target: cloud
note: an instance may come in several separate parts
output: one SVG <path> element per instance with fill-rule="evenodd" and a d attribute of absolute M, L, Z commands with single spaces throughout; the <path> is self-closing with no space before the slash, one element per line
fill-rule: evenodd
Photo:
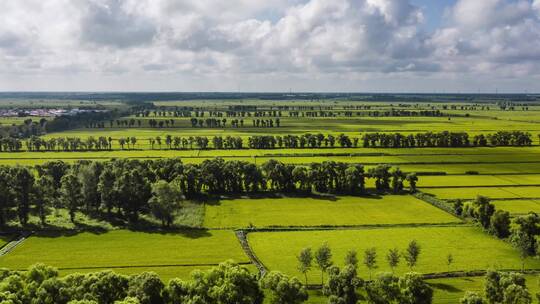
<path fill-rule="evenodd" d="M 262 90 L 268 85 L 265 79 L 270 76 L 277 83 L 287 83 L 290 78 L 320 86 L 316 79 L 326 79 L 331 84 L 340 85 L 346 79 L 368 83 L 375 79 L 435 79 L 472 77 L 491 81 L 495 72 L 503 78 L 537 77 L 540 65 L 540 0 L 459 0 L 447 10 L 445 25 L 428 33 L 424 28 L 425 12 L 407 0 L 232 0 L 228 1 L 162 0 L 28 0 L 24 1 L 6 0 L 0 13 L 0 74 L 9 75 L 72 77 L 115 75 L 125 81 L 169 75 L 171 87 L 179 79 L 194 79 L 200 81 L 215 79 L 227 79 L 232 83 L 242 83 L 249 79 L 258 79 Z M 389 81 L 389 87 L 397 82 Z"/>
<path fill-rule="evenodd" d="M 537 0 L 533 3 L 529 1 L 520 0 L 516 1 L 498 0 L 479 0 L 475 1 L 459 0 L 450 12 L 449 26 L 438 30 L 433 36 L 431 40 L 436 55 L 434 59 L 443 63 L 447 70 L 452 71 L 487 73 L 499 72 L 505 76 L 521 76 L 525 73 L 535 74 L 539 67 L 540 53 L 540 20 L 534 10 Z"/>

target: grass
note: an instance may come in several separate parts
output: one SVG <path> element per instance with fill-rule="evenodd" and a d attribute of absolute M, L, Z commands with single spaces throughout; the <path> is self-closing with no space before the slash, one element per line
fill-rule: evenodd
<path fill-rule="evenodd" d="M 482 294 L 484 293 L 484 277 L 462 277 L 460 278 L 454 278 L 432 279 L 427 281 L 434 290 L 434 304 L 452 304 L 459 303 L 459 299 L 463 297 L 466 291 L 473 291 Z M 533 303 L 538 303 L 535 294 L 540 292 L 538 281 L 538 275 L 525 275 L 527 287 L 533 298 Z"/>
<path fill-rule="evenodd" d="M 362 225 L 407 224 L 432 223 L 452 223 L 459 222 L 459 220 L 443 211 L 413 197 L 406 195 L 401 196 L 388 195 L 376 198 L 357 197 L 315 198 L 311 197 L 303 198 L 294 197 L 223 200 L 206 206 L 204 226 L 211 228 L 230 228 L 247 227 L 251 225 L 258 227 L 285 226 L 339 226 Z M 422 213 L 422 217 L 417 216 Z"/>
<path fill-rule="evenodd" d="M 477 195 L 481 195 L 489 197 L 493 199 L 503 199 L 536 198 L 540 198 L 540 187 L 469 187 L 467 188 L 431 188 L 421 189 L 425 192 L 436 196 L 441 199 L 474 199 Z"/>
<path fill-rule="evenodd" d="M 540 175 L 526 174 L 528 175 L 462 175 L 440 176 L 427 176 L 421 178 L 421 187 L 468 187 L 472 185 L 477 187 L 488 186 L 495 186 L 540 185 Z"/>
<path fill-rule="evenodd" d="M 532 211 L 533 212 L 540 213 L 540 200 L 498 200 L 492 202 L 496 207 L 498 209 L 504 210 L 514 215 L 519 215 L 528 213 Z"/>
<path fill-rule="evenodd" d="M 377 248 L 378 254 L 378 271 L 391 271 L 384 258 L 388 250 L 395 247 L 404 250 L 409 242 L 414 239 L 419 243 L 422 249 L 418 264 L 414 270 L 422 273 L 426 273 L 465 270 L 481 270 L 493 267 L 501 269 L 521 269 L 521 262 L 518 252 L 508 244 L 487 235 L 477 227 L 463 226 L 453 227 L 410 227 L 352 230 L 324 231 L 266 232 L 252 233 L 248 234 L 248 238 L 255 253 L 269 269 L 280 270 L 291 275 L 304 278 L 296 269 L 297 263 L 296 256 L 302 248 L 310 247 L 314 250 L 326 241 L 333 250 L 333 260 L 336 265 L 342 265 L 346 252 L 351 249 L 355 249 L 358 253 L 361 261 L 364 250 L 371 247 Z M 309 274 L 309 280 L 313 283 L 320 281 L 320 273 L 315 266 Z M 526 268 L 540 268 L 540 261 L 535 259 L 528 259 L 525 264 Z M 369 272 L 364 265 L 360 265 L 359 272 L 364 278 L 369 277 Z M 449 268 L 446 264 L 446 257 L 449 253 L 454 256 L 454 264 Z M 397 269 L 397 274 L 409 271 L 403 261 Z"/>
<path fill-rule="evenodd" d="M 58 268 L 65 273 L 74 272 L 84 269 L 88 270 L 113 268 L 141 272 L 147 270 L 151 270 L 168 277 L 185 275 L 187 271 L 178 265 L 193 266 L 217 264 L 229 259 L 239 262 L 249 262 L 232 231 L 206 230 L 187 230 L 176 233 L 153 233 L 135 232 L 124 230 L 115 230 L 101 234 L 85 233 L 61 236 L 47 234 L 32 236 L 8 254 L 0 258 L 0 267 L 15 269 L 24 269 L 35 263 L 44 263 Z"/>

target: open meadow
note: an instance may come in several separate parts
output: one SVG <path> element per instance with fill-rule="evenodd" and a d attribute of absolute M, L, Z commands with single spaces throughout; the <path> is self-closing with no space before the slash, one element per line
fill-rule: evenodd
<path fill-rule="evenodd" d="M 458 223 L 459 219 L 441 210 L 411 196 L 401 195 L 403 196 L 386 196 L 369 198 L 363 197 L 339 197 L 297 198 L 293 197 L 279 198 L 263 198 L 224 200 L 206 205 L 204 226 L 211 228 L 280 227 L 354 226 L 374 225 L 422 224 L 428 223 L 439 224 Z M 418 214 L 422 214 L 421 218 Z"/>
<path fill-rule="evenodd" d="M 433 273 L 449 271 L 459 271 L 484 270 L 489 268 L 502 269 L 520 269 L 521 261 L 518 253 L 510 245 L 485 234 L 475 227 L 458 225 L 446 227 L 407 227 L 385 228 L 370 228 L 354 230 L 271 232 L 258 232 L 248 234 L 249 241 L 254 251 L 264 264 L 271 269 L 278 269 L 292 275 L 302 277 L 297 268 L 296 255 L 304 248 L 309 247 L 315 250 L 325 242 L 332 248 L 332 258 L 335 264 L 342 266 L 347 251 L 353 249 L 360 252 L 372 247 L 376 248 L 378 255 L 378 267 L 374 273 L 381 271 L 392 271 L 384 259 L 389 249 L 397 248 L 403 251 L 411 240 L 416 240 L 421 247 L 421 254 L 418 263 L 414 270 L 423 273 Z M 540 261 L 533 259 L 528 259 L 525 263 L 526 269 L 537 269 L 540 265 Z M 309 278 L 315 284 L 320 277 L 320 272 L 315 268 L 307 274 Z M 447 254 L 452 254 L 455 260 L 449 269 L 445 262 Z M 403 261 L 396 269 L 396 273 L 403 273 L 409 270 Z M 358 271 L 369 278 L 369 270 L 360 264 Z"/>
<path fill-rule="evenodd" d="M 212 100 L 158 101 L 148 108 L 134 110 L 121 101 L 52 101 L 49 107 L 116 109 L 123 114 L 23 138 L 15 152 L 5 134 L 0 156 L 0 169 L 28 167 L 34 179 L 34 192 L 25 224 L 15 204 L 5 210 L 7 229 L 13 234 L 1 234 L 0 247 L 10 249 L 0 256 L 0 268 L 23 270 L 38 262 L 57 267 L 61 276 L 78 272 L 86 273 L 110 269 L 128 276 L 151 270 L 166 282 L 173 278 L 189 279 L 194 270 L 208 270 L 226 260 L 234 260 L 254 273 L 263 274 L 276 270 L 305 281 L 298 269 L 298 254 L 307 246 L 314 251 L 325 242 L 331 248 L 333 264 L 342 267 L 347 250 L 355 249 L 359 257 L 358 275 L 366 280 L 392 270 L 386 261 L 388 250 L 397 248 L 402 255 L 394 273 L 401 275 L 413 270 L 422 274 L 444 275 L 448 272 L 458 277 L 425 280 L 434 289 L 434 304 L 457 303 L 467 290 L 483 291 L 483 278 L 466 271 L 484 271 L 489 268 L 518 271 L 523 267 L 520 252 L 508 235 L 498 238 L 491 227 L 482 228 L 477 218 L 463 217 L 454 210 L 454 200 L 472 201 L 479 195 L 487 196 L 496 210 L 509 211 L 511 221 L 540 209 L 540 107 L 535 105 L 510 111 L 495 103 L 400 103 L 339 100 L 331 104 L 320 101 L 299 100 L 279 101 L 241 99 L 220 101 Z M 310 298 L 307 303 L 329 303 L 320 288 L 321 274 L 314 261 L 308 276 Z M 36 131 L 25 124 L 26 117 L 0 117 L 0 124 L 8 134 Z M 405 249 L 412 240 L 417 241 L 421 249 L 417 265 L 409 269 L 404 260 Z M 500 143 L 491 135 L 501 131 L 531 139 L 527 144 Z M 18 100 L 0 102 L 0 110 L 31 109 L 34 104 Z M 376 248 L 376 266 L 370 270 L 363 263 L 368 248 Z M 540 271 L 540 260 L 528 255 L 523 264 L 528 271 Z M 532 293 L 539 291 L 536 274 L 526 274 L 527 286 Z M 228 138 L 242 141 L 241 147 L 219 146 Z M 423 147 L 402 140 L 423 141 L 422 136 L 431 137 L 432 142 Z M 252 143 L 262 139 L 273 141 L 273 146 L 259 147 Z M 99 148 L 84 145 L 101 137 L 105 144 Z M 28 138 L 43 140 L 38 149 L 29 144 Z M 292 147 L 282 143 L 293 138 L 303 144 Z M 56 186 L 53 192 L 43 191 L 43 184 Z M 362 177 L 365 192 L 349 186 L 357 186 Z M 256 127 L 256 120 L 264 121 L 272 126 Z M 376 172 L 388 164 L 384 178 Z M 61 145 L 68 138 L 79 146 Z M 71 189 L 65 176 L 74 177 Z M 377 184 L 386 177 L 387 186 Z M 306 181 L 309 189 L 299 190 Z M 417 179 L 412 190 L 410 178 Z M 137 206 L 135 218 L 131 204 Z M 52 199 L 36 200 L 41 195 Z M 454 260 L 448 265 L 449 253 Z"/>

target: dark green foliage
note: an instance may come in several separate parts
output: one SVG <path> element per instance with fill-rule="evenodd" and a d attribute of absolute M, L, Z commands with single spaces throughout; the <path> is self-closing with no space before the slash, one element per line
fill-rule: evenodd
<path fill-rule="evenodd" d="M 466 292 L 463 298 L 460 299 L 460 304 L 484 304 L 485 302 L 483 298 L 477 293 L 473 292 Z"/>
<path fill-rule="evenodd" d="M 415 273 L 408 273 L 401 277 L 397 277 L 389 273 L 382 274 L 376 279 L 366 284 L 366 290 L 367 302 L 371 304 L 385 304 L 389 303 L 412 304 L 428 304 L 432 303 L 433 291 L 431 287 L 422 280 L 422 275 Z"/>
<path fill-rule="evenodd" d="M 323 294 L 329 297 L 329 303 L 334 303 L 353 304 L 357 303 L 359 296 L 357 293 L 357 289 L 363 286 L 363 279 L 358 278 L 355 265 L 349 264 L 340 270 L 337 266 L 333 266 L 328 269 L 328 278 L 327 282 L 323 287 Z"/>
<path fill-rule="evenodd" d="M 522 274 L 493 271 L 489 270 L 486 274 L 485 279 L 485 294 L 488 303 L 493 304 L 499 303 L 504 304 L 522 303 L 524 304 L 531 303 L 532 300 L 525 283 L 525 279 Z"/>
<path fill-rule="evenodd" d="M 270 291 L 270 303 L 275 304 L 296 304 L 305 302 L 308 298 L 307 292 L 301 282 L 296 278 L 290 278 L 282 273 L 273 271 L 266 275 L 261 281 L 261 287 Z"/>
<path fill-rule="evenodd" d="M 507 238 L 510 234 L 510 227 L 511 221 L 509 212 L 500 210 L 498 210 L 491 216 L 490 223 L 489 232 L 499 238 Z"/>
<path fill-rule="evenodd" d="M 132 276 L 129 280 L 129 285 L 127 295 L 131 297 L 137 298 L 141 304 L 157 304 L 164 303 L 162 293 L 164 286 L 158 275 L 152 272 L 145 272 L 138 275 Z"/>

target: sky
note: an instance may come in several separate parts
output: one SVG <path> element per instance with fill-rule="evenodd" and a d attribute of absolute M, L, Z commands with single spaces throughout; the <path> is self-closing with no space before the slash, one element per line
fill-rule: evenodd
<path fill-rule="evenodd" d="M 487 93 L 496 92 L 529 93 L 540 92 L 540 0 L 220 0 L 3 0 L 0 15 L 0 91 L 154 91 L 337 92 L 356 92 Z"/>

